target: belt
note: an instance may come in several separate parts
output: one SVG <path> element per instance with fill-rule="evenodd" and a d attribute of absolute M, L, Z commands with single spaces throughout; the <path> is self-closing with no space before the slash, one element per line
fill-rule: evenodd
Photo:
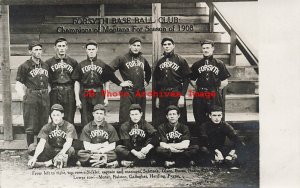
<path fill-rule="evenodd" d="M 183 86 L 179 86 L 175 87 L 169 87 L 161 88 L 161 91 L 168 91 L 181 90 L 179 89 Z"/>
<path fill-rule="evenodd" d="M 44 93 L 48 93 L 48 89 L 35 90 L 31 89 L 27 89 L 27 92 L 30 93 L 40 93 L 40 94 Z"/>
<path fill-rule="evenodd" d="M 214 88 L 210 87 L 211 88 L 201 87 L 197 87 L 197 91 L 218 91 L 219 89 L 218 88 Z"/>
<path fill-rule="evenodd" d="M 89 91 L 93 90 L 95 92 L 99 92 L 103 90 L 103 88 L 101 87 L 97 88 L 83 88 L 83 91 Z"/>
<path fill-rule="evenodd" d="M 136 87 L 123 87 L 124 90 L 133 91 L 141 90 L 145 90 L 145 88 L 143 87 L 140 88 Z"/>
<path fill-rule="evenodd" d="M 51 89 L 56 90 L 65 90 L 63 89 L 69 90 L 67 89 L 71 89 L 75 88 L 71 85 L 64 85 L 60 86 L 58 85 L 56 86 L 55 86 Z"/>

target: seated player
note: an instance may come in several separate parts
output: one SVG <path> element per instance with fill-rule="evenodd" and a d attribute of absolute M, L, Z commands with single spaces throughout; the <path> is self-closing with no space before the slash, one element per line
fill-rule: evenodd
<path fill-rule="evenodd" d="M 233 166 L 236 162 L 237 156 L 237 151 L 241 149 L 246 145 L 241 141 L 236 132 L 231 125 L 224 121 L 222 121 L 222 108 L 219 106 L 213 106 L 209 115 L 210 121 L 203 124 L 200 129 L 200 143 L 201 145 L 200 150 L 202 155 L 204 155 L 204 161 L 208 164 L 220 164 L 224 162 Z M 226 137 L 229 138 L 232 144 L 227 146 L 225 144 Z"/>
<path fill-rule="evenodd" d="M 132 104 L 129 109 L 130 120 L 126 122 L 121 125 L 119 133 L 121 142 L 122 144 L 117 146 L 116 150 L 119 160 L 121 160 L 121 165 L 127 167 L 131 167 L 138 163 L 149 162 L 151 166 L 156 164 L 153 154 L 153 148 L 157 145 L 159 140 L 157 132 L 151 124 L 142 119 L 143 114 L 141 106 L 138 104 Z"/>
<path fill-rule="evenodd" d="M 86 150 L 79 150 L 77 155 L 80 162 L 82 166 L 103 167 L 118 167 L 117 156 L 115 152 L 116 142 L 120 140 L 115 129 L 112 125 L 106 122 L 105 119 L 106 112 L 105 107 L 101 104 L 96 104 L 93 109 L 93 113 L 94 120 L 87 124 L 83 129 L 80 138 L 81 141 L 83 141 L 84 149 Z"/>
<path fill-rule="evenodd" d="M 75 165 L 76 161 L 75 151 L 73 147 L 71 147 L 73 139 L 77 139 L 76 131 L 73 125 L 67 121 L 63 120 L 64 115 L 64 111 L 63 107 L 59 104 L 54 104 L 51 108 L 50 116 L 52 121 L 48 124 L 44 125 L 38 135 L 39 140 L 38 144 L 31 144 L 28 149 L 29 153 L 29 157 L 30 159 L 28 163 L 28 168 L 41 167 L 48 167 L 53 165 L 58 168 L 64 167 L 68 165 Z"/>
<path fill-rule="evenodd" d="M 160 146 L 156 148 L 157 155 L 164 163 L 164 167 L 169 168 L 175 166 L 183 166 L 188 165 L 194 166 L 196 162 L 194 162 L 197 158 L 197 153 L 199 149 L 199 145 L 190 145 L 190 133 L 189 128 L 185 125 L 179 122 L 178 121 L 180 117 L 180 112 L 178 107 L 174 105 L 169 105 L 166 110 L 166 117 L 168 122 L 161 124 L 158 128 L 160 139 Z"/>

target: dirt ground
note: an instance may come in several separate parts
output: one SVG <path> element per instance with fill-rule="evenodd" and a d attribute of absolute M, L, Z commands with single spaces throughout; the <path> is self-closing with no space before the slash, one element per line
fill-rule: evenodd
<path fill-rule="evenodd" d="M 210 167 L 175 168 L 167 169 L 160 167 L 141 167 L 127 168 L 105 169 L 95 168 L 73 167 L 61 169 L 56 169 L 52 168 L 48 169 L 44 168 L 36 169 L 28 169 L 26 165 L 28 157 L 26 151 L 3 151 L 2 149 L 0 157 L 1 179 L 0 184 L 2 188 L 23 188 L 28 187 L 33 188 L 37 187 L 38 188 L 50 187 L 51 188 L 70 187 L 75 188 L 96 187 L 259 187 L 259 170 L 257 156 L 254 158 L 250 156 L 245 164 L 242 164 L 238 170 L 234 170 L 226 168 Z"/>

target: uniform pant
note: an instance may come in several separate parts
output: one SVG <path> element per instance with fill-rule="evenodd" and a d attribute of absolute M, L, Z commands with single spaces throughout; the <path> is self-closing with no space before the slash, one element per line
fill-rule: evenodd
<path fill-rule="evenodd" d="M 117 154 L 118 158 L 118 160 L 136 161 L 144 161 L 150 159 L 152 159 L 154 156 L 154 149 L 151 149 L 148 154 L 147 153 L 146 159 L 142 160 L 138 159 L 136 156 L 132 154 L 130 149 L 127 147 L 123 145 L 118 145 L 115 150 Z M 139 151 L 143 148 L 136 148 L 137 151 Z"/>
<path fill-rule="evenodd" d="M 92 163 L 90 163 L 91 158 L 92 154 L 90 150 L 79 150 L 77 154 L 79 162 L 80 161 L 83 167 L 84 166 L 86 167 L 91 166 Z M 109 152 L 103 153 L 107 155 L 107 161 L 108 163 L 117 160 L 117 156 L 114 150 L 110 151 L 107 151 Z"/>
<path fill-rule="evenodd" d="M 145 91 L 144 89 L 138 90 L 123 88 L 122 91 L 124 93 L 128 93 L 128 95 L 121 95 L 120 98 L 119 118 L 119 121 L 120 125 L 127 121 L 129 121 L 130 118 L 129 113 L 129 109 L 132 103 L 133 104 L 138 104 L 141 106 L 143 114 L 142 119 L 145 119 L 146 98 L 145 96 L 142 96 L 142 92 L 146 92 Z"/>
<path fill-rule="evenodd" d="M 191 160 L 196 161 L 198 158 L 197 154 L 198 156 L 199 146 L 197 145 L 190 145 L 189 147 L 182 152 L 178 153 L 174 153 L 169 149 L 164 148 L 159 146 L 159 147 L 156 148 L 157 157 L 159 158 L 161 162 L 166 161 L 175 161 L 177 165 L 178 163 L 180 166 L 180 164 L 184 165 L 189 163 Z"/>
<path fill-rule="evenodd" d="M 84 126 L 93 120 L 93 114 L 92 116 L 93 108 L 96 104 L 104 104 L 104 99 L 105 97 L 101 91 L 102 91 L 102 88 L 90 89 L 85 88 L 87 89 L 82 89 L 80 93 L 80 98 L 82 105 L 82 107 L 80 111 L 81 113 L 81 123 L 82 127 Z"/>
<path fill-rule="evenodd" d="M 32 90 L 28 89 L 23 99 L 23 117 L 24 121 L 25 133 L 30 134 L 38 134 L 40 130 L 44 125 L 48 123 L 49 114 L 50 108 L 50 104 L 48 92 L 47 90 Z"/>
<path fill-rule="evenodd" d="M 76 110 L 76 105 L 75 98 L 74 87 L 68 86 L 57 86 L 52 89 L 49 94 L 50 96 L 50 106 L 52 106 L 54 104 L 60 104 L 63 106 L 64 110 L 64 119 L 72 124 L 74 124 L 74 118 Z"/>
<path fill-rule="evenodd" d="M 178 101 L 180 97 L 180 96 L 177 95 L 173 96 L 167 96 L 163 95 L 163 97 L 160 97 L 159 100 L 159 109 L 155 108 L 153 112 L 153 123 L 155 127 L 158 127 L 159 125 L 164 123 L 167 122 L 166 113 L 166 108 L 171 105 L 179 106 L 178 105 Z M 179 107 L 180 113 L 179 123 L 180 122 L 186 125 L 187 121 L 187 116 L 186 101 L 184 101 L 184 107 L 180 108 Z M 169 93 L 167 94 L 182 92 L 178 89 L 175 88 L 171 90 L 163 90 L 160 92 L 164 92 Z"/>
<path fill-rule="evenodd" d="M 219 90 L 212 90 L 208 91 L 198 90 L 197 93 L 211 92 L 215 92 L 217 94 L 213 97 L 198 96 L 194 96 L 193 101 L 193 112 L 196 124 L 197 124 L 199 128 L 202 124 L 210 120 L 208 115 L 212 106 L 217 105 L 221 107 L 224 107 L 222 97 Z"/>
<path fill-rule="evenodd" d="M 48 161 L 52 159 L 60 152 L 62 148 L 55 148 L 51 146 L 50 146 L 48 142 L 46 142 L 45 145 L 43 152 L 38 156 L 37 161 L 39 162 L 43 162 Z M 75 153 L 75 151 L 73 147 L 71 147 L 67 150 L 66 154 L 68 155 L 68 165 L 70 166 L 74 166 L 76 163 L 77 159 Z M 28 154 L 31 156 L 33 156 L 35 152 L 37 145 L 38 144 L 31 144 L 28 148 Z"/>

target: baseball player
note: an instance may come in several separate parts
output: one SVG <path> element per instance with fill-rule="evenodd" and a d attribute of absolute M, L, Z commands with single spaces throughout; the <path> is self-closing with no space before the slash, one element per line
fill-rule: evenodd
<path fill-rule="evenodd" d="M 122 92 L 130 94 L 128 95 L 121 95 L 120 98 L 119 121 L 121 124 L 129 120 L 129 115 L 128 111 L 131 104 L 139 104 L 142 108 L 143 116 L 143 120 L 145 116 L 146 97 L 138 94 L 144 92 L 147 85 L 148 85 L 151 78 L 151 69 L 148 62 L 142 55 L 140 51 L 142 47 L 142 43 L 141 39 L 136 37 L 132 37 L 129 41 L 129 52 L 124 55 L 119 56 L 110 63 L 110 65 L 114 71 L 119 70 L 123 80 L 128 82 L 130 84 L 127 86 L 122 88 Z"/>
<path fill-rule="evenodd" d="M 61 104 L 64 108 L 65 113 L 64 114 L 64 119 L 70 123 L 74 124 L 74 117 L 76 110 L 75 96 L 74 89 L 74 80 L 71 79 L 71 76 L 75 69 L 77 65 L 77 61 L 73 59 L 66 54 L 68 47 L 66 38 L 61 37 L 55 40 L 54 47 L 56 55 L 44 62 L 49 66 L 49 81 L 51 88 L 51 92 L 49 93 L 50 97 L 50 105 L 57 104 Z"/>
<path fill-rule="evenodd" d="M 159 158 L 164 162 L 164 166 L 167 168 L 173 167 L 175 165 L 181 166 L 189 164 L 189 165 L 194 166 L 197 158 L 197 153 L 199 150 L 199 145 L 190 145 L 190 133 L 189 129 L 186 125 L 179 122 L 178 121 L 180 117 L 180 111 L 178 107 L 174 105 L 170 105 L 167 109 L 166 117 L 168 121 L 158 127 L 158 130 L 160 138 L 160 146 L 156 148 L 157 156 Z"/>
<path fill-rule="evenodd" d="M 204 58 L 194 63 L 191 68 L 192 72 L 191 76 L 191 80 L 196 80 L 196 93 L 208 93 L 207 97 L 199 95 L 195 95 L 193 99 L 193 111 L 196 123 L 199 127 L 203 122 L 209 121 L 208 114 L 210 110 L 209 108 L 214 105 L 223 106 L 222 98 L 220 92 L 228 83 L 227 79 L 231 76 L 223 62 L 213 57 L 214 47 L 214 42 L 210 40 L 206 40 L 201 43 Z"/>
<path fill-rule="evenodd" d="M 117 167 L 118 165 L 117 156 L 115 152 L 116 142 L 120 140 L 115 129 L 112 125 L 106 122 L 105 119 L 106 112 L 105 108 L 102 104 L 98 104 L 94 106 L 93 113 L 94 120 L 87 124 L 83 129 L 81 134 L 80 139 L 83 143 L 85 150 L 79 150 L 78 155 L 79 160 L 82 166 L 103 167 Z"/>
<path fill-rule="evenodd" d="M 222 107 L 218 106 L 212 106 L 211 111 L 209 115 L 210 121 L 203 124 L 200 128 L 200 135 L 199 139 L 200 147 L 200 152 L 203 156 L 204 160 L 207 164 L 214 163 L 219 163 L 228 162 L 228 164 L 234 164 L 236 157 L 237 159 L 237 154 L 245 145 L 240 139 L 235 131 L 231 125 L 226 122 L 222 121 L 222 117 L 223 113 L 222 111 Z M 231 145 L 225 146 L 225 141 L 228 137 L 232 143 Z"/>
<path fill-rule="evenodd" d="M 41 59 L 42 53 L 42 46 L 39 42 L 33 41 L 35 42 L 30 43 L 28 48 L 31 58 L 19 66 L 16 78 L 16 83 L 15 88 L 17 92 L 23 99 L 23 116 L 24 122 L 25 132 L 27 136 L 27 142 L 28 146 L 34 142 L 34 135 L 38 134 L 43 125 L 45 125 L 48 121 L 50 106 L 49 96 L 48 93 L 49 89 L 48 82 L 49 77 L 48 72 L 48 65 L 44 63 Z"/>
<path fill-rule="evenodd" d="M 30 159 L 28 162 L 28 168 L 41 167 L 48 167 L 53 165 L 58 168 L 64 167 L 68 165 L 75 165 L 76 163 L 75 151 L 73 147 L 71 147 L 73 139 L 77 139 L 76 131 L 74 125 L 64 120 L 63 121 L 64 111 L 63 107 L 59 104 L 54 104 L 51 108 L 51 112 L 50 116 L 52 121 L 44 126 L 41 130 L 38 135 L 39 140 L 38 144 L 31 144 L 28 149 L 30 157 Z"/>
<path fill-rule="evenodd" d="M 165 109 L 170 105 L 175 105 L 179 107 L 181 116 L 179 121 L 183 123 L 187 123 L 187 114 L 185 100 L 185 96 L 189 84 L 189 80 L 188 76 L 190 75 L 191 71 L 186 60 L 182 57 L 174 52 L 175 44 L 174 40 L 170 37 L 163 38 L 161 43 L 164 50 L 163 57 L 159 59 L 154 70 L 153 75 L 154 80 L 153 83 L 153 90 L 161 93 L 164 95 L 157 95 L 155 102 L 155 107 L 158 108 L 154 110 L 156 114 L 153 119 L 154 125 L 157 126 L 165 122 L 166 122 Z"/>
<path fill-rule="evenodd" d="M 119 160 L 121 160 L 121 165 L 127 167 L 132 167 L 138 163 L 142 164 L 147 159 L 148 164 L 153 165 L 157 164 L 154 158 L 153 148 L 158 145 L 159 139 L 157 132 L 151 124 L 142 119 L 143 112 L 141 106 L 138 104 L 132 104 L 129 109 L 130 116 L 130 120 L 122 124 L 119 131 L 120 138 L 121 144 L 116 147 L 116 152 Z"/>
<path fill-rule="evenodd" d="M 75 88 L 74 86 L 75 94 L 76 106 L 80 109 L 81 113 L 81 125 L 83 126 L 92 121 L 94 116 L 92 114 L 94 105 L 99 104 L 104 104 L 105 95 L 102 94 L 103 86 L 106 82 L 110 80 L 116 84 L 121 86 L 125 86 L 127 84 L 122 83 L 114 74 L 111 68 L 101 60 L 97 57 L 98 45 L 94 40 L 90 40 L 86 43 L 85 47 L 87 55 L 87 59 L 79 63 L 71 77 L 75 82 Z"/>

